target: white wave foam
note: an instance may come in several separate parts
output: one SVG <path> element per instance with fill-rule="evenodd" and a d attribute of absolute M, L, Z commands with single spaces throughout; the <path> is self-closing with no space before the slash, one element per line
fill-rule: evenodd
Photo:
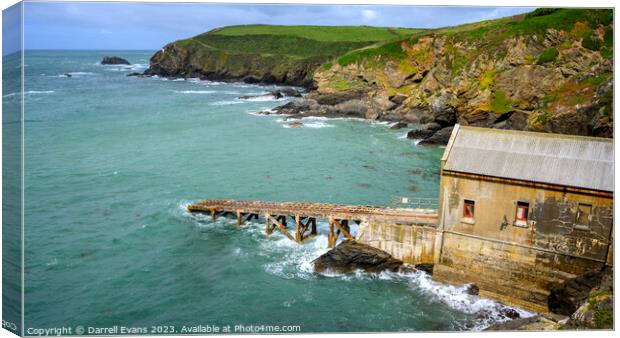
<path fill-rule="evenodd" d="M 174 92 L 176 93 L 185 94 L 212 94 L 217 92 L 218 91 L 208 90 L 191 90 L 179 91 L 175 90 Z"/>
<path fill-rule="evenodd" d="M 68 74 L 72 75 L 73 76 L 87 76 L 98 75 L 97 73 L 89 72 L 69 72 Z"/>
<path fill-rule="evenodd" d="M 313 129 L 327 128 L 334 127 L 334 125 L 322 122 L 318 121 L 320 122 L 312 122 L 308 123 L 304 122 L 300 127 L 305 128 L 315 128 Z M 299 128 L 290 125 L 286 123 L 282 125 L 285 128 Z M 283 122 L 285 121 L 280 121 Z"/>
<path fill-rule="evenodd" d="M 25 91 L 24 93 L 25 95 L 38 94 L 50 94 L 56 92 L 52 90 L 43 91 L 39 91 L 33 90 L 31 91 Z M 5 98 L 16 96 L 20 95 L 19 91 L 15 93 L 10 93 L 2 96 Z"/>
<path fill-rule="evenodd" d="M 209 105 L 216 106 L 231 105 L 236 104 L 240 104 L 244 102 L 237 100 L 229 100 L 227 101 L 217 101 L 209 104 Z"/>
<path fill-rule="evenodd" d="M 312 123 L 304 123 L 304 127 L 313 128 L 321 128 L 334 127 L 333 125 L 321 122 L 316 122 Z"/>

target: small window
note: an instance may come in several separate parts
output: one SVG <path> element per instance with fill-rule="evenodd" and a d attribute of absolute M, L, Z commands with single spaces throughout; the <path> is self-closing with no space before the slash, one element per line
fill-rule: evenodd
<path fill-rule="evenodd" d="M 464 200 L 463 217 L 466 222 L 472 222 L 474 221 L 475 211 L 475 202 L 471 200 Z"/>
<path fill-rule="evenodd" d="M 576 229 L 585 230 L 589 230 L 590 228 L 590 222 L 592 209 L 592 205 L 579 203 L 576 215 L 575 226 Z"/>
<path fill-rule="evenodd" d="M 525 202 L 520 202 L 520 200 L 517 204 L 515 219 L 514 225 L 517 226 L 527 226 L 529 211 L 529 203 Z"/>

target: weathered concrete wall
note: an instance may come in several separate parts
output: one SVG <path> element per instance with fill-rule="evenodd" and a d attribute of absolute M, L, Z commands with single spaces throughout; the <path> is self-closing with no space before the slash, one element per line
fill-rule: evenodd
<path fill-rule="evenodd" d="M 592 194 L 582 191 L 557 190 L 547 186 L 543 187 L 530 184 L 519 184 L 499 179 L 483 179 L 479 177 L 443 172 L 441 179 L 440 204 L 440 232 L 437 245 L 438 251 L 433 278 L 441 282 L 454 283 L 476 283 L 484 294 L 508 303 L 539 311 L 546 310 L 547 296 L 551 288 L 569 278 L 587 271 L 601 268 L 607 260 L 613 219 L 613 199 L 609 196 Z M 578 203 L 584 203 L 593 206 L 588 228 L 575 226 Z M 527 224 L 515 224 L 517 202 L 529 202 L 529 218 Z M 474 223 L 463 218 L 464 199 L 475 201 L 475 212 Z"/>
<path fill-rule="evenodd" d="M 391 223 L 366 222 L 361 224 L 357 235 L 356 240 L 360 242 L 383 250 L 389 253 L 394 257 L 410 264 L 434 263 L 434 250 L 436 229 L 434 227 Z"/>

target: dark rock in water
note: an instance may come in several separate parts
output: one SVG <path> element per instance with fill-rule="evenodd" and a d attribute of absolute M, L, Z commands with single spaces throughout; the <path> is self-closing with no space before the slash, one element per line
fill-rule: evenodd
<path fill-rule="evenodd" d="M 139 77 L 144 77 L 149 76 L 143 73 L 135 72 L 133 72 L 128 74 L 125 76 L 130 77 L 134 76 Z"/>
<path fill-rule="evenodd" d="M 73 76 L 69 73 L 65 73 L 64 76 L 68 78 L 71 78 Z"/>
<path fill-rule="evenodd" d="M 602 271 L 589 271 L 577 277 L 567 280 L 560 286 L 551 290 L 548 299 L 548 306 L 550 311 L 556 313 L 568 316 L 572 315 L 581 305 L 587 298 L 591 290 L 600 285 L 604 274 Z"/>
<path fill-rule="evenodd" d="M 302 97 L 302 95 L 298 90 L 291 88 L 284 88 L 279 90 L 279 92 L 282 94 L 280 95 L 291 97 Z"/>
<path fill-rule="evenodd" d="M 475 284 L 469 284 L 466 290 L 466 293 L 470 295 L 478 295 L 479 293 L 479 287 Z"/>
<path fill-rule="evenodd" d="M 453 127 L 448 127 L 441 129 L 436 132 L 431 136 L 427 138 L 422 140 L 420 143 L 422 145 L 446 145 L 448 142 L 452 133 Z"/>
<path fill-rule="evenodd" d="M 407 123 L 403 122 L 398 122 L 396 123 L 389 128 L 392 129 L 402 129 L 407 127 L 408 125 Z"/>
<path fill-rule="evenodd" d="M 272 91 L 267 94 L 257 95 L 246 95 L 238 97 L 240 99 L 244 99 L 244 100 L 257 98 L 269 96 L 273 97 L 275 99 L 280 99 L 286 97 L 301 97 L 301 93 L 298 91 L 294 89 L 290 88 L 286 88 L 284 89 L 283 89 Z"/>
<path fill-rule="evenodd" d="M 436 123 L 429 123 L 418 126 L 416 129 L 409 131 L 406 138 L 413 139 L 425 139 L 430 137 L 435 134 L 437 130 L 441 129 L 441 125 L 440 125 Z"/>
<path fill-rule="evenodd" d="M 433 274 L 434 265 L 429 263 L 422 263 L 420 264 L 416 264 L 415 267 L 418 270 L 423 271 L 431 275 Z"/>
<path fill-rule="evenodd" d="M 513 320 L 516 319 L 520 318 L 520 316 L 519 312 L 514 309 L 510 308 L 502 308 L 500 311 L 500 315 L 502 315 L 502 316 Z"/>
<path fill-rule="evenodd" d="M 130 65 L 130 63 L 126 60 L 122 58 L 115 56 L 106 56 L 102 59 L 101 64 L 104 65 Z"/>
<path fill-rule="evenodd" d="M 432 130 L 417 129 L 415 129 L 410 131 L 406 134 L 408 139 L 413 139 L 422 140 L 431 137 L 436 132 Z"/>
<path fill-rule="evenodd" d="M 315 271 L 320 272 L 328 272 L 345 273 L 354 271 L 360 269 L 369 272 L 380 272 L 385 270 L 395 272 L 402 266 L 403 262 L 394 258 L 386 252 L 368 245 L 357 242 L 353 240 L 345 240 L 337 246 L 313 261 Z"/>

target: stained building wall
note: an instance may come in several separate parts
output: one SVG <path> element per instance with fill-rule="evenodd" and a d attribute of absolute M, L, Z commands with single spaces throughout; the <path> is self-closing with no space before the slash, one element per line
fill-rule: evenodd
<path fill-rule="evenodd" d="M 547 297 L 551 288 L 567 279 L 590 270 L 600 269 L 611 256 L 609 252 L 613 218 L 613 198 L 611 194 L 584 191 L 455 173 L 442 172 L 440 188 L 440 225 L 436 242 L 434 279 L 441 282 L 458 284 L 465 283 L 476 283 L 480 288 L 482 294 L 504 302 L 539 311 L 547 311 Z M 576 225 L 579 203 L 593 206 L 587 227 Z M 519 225 L 515 223 L 517 202 L 529 203 L 528 223 Z M 463 218 L 464 200 L 475 201 L 474 222 Z"/>

